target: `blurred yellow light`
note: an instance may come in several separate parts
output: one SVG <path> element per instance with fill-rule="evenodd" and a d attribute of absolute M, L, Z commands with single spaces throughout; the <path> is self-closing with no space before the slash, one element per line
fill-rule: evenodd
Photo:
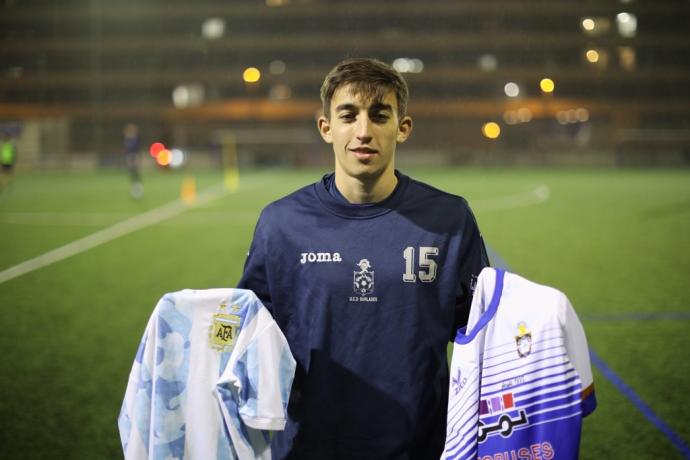
<path fill-rule="evenodd" d="M 495 139 L 499 137 L 501 132 L 500 126 L 494 122 L 486 122 L 482 128 L 482 132 L 484 136 L 490 139 Z"/>
<path fill-rule="evenodd" d="M 587 50 L 586 55 L 587 60 L 591 63 L 597 63 L 599 60 L 599 54 L 596 50 L 591 49 Z"/>
<path fill-rule="evenodd" d="M 259 81 L 261 77 L 261 73 L 260 72 L 257 68 L 253 67 L 248 67 L 250 68 L 245 69 L 243 73 L 243 80 L 247 83 L 255 83 Z"/>
<path fill-rule="evenodd" d="M 583 18 L 582 25 L 583 29 L 589 31 L 593 31 L 595 27 L 595 23 L 593 19 L 589 18 L 585 18 L 584 20 Z"/>
<path fill-rule="evenodd" d="M 546 93 L 550 93 L 554 91 L 555 87 L 555 85 L 554 81 L 549 78 L 543 78 L 540 82 L 540 87 L 542 91 Z"/>
<path fill-rule="evenodd" d="M 167 149 L 164 149 L 159 151 L 156 157 L 156 159 L 157 163 L 161 166 L 167 166 L 170 164 L 172 156 L 171 152 Z"/>

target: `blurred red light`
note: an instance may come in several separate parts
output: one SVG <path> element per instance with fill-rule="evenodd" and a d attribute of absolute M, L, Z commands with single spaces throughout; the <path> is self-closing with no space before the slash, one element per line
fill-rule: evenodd
<path fill-rule="evenodd" d="M 155 142 L 151 144 L 149 151 L 151 156 L 155 158 L 156 158 L 161 151 L 165 149 L 165 145 L 159 142 Z"/>

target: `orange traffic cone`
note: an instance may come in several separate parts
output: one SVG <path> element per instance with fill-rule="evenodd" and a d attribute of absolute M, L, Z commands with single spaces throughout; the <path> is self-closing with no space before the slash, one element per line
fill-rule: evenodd
<path fill-rule="evenodd" d="M 191 204 L 195 202 L 197 197 L 196 188 L 196 184 L 194 176 L 187 176 L 182 180 L 181 193 L 181 200 L 186 204 Z"/>

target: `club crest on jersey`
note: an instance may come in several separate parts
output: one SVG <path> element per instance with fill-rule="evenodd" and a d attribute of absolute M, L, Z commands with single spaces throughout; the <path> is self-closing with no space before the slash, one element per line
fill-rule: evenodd
<path fill-rule="evenodd" d="M 359 261 L 357 265 L 360 269 L 359 271 L 354 271 L 353 274 L 354 291 L 360 295 L 365 296 L 372 293 L 374 289 L 374 272 L 369 261 L 366 258 Z"/>
<path fill-rule="evenodd" d="M 532 333 L 528 330 L 525 322 L 520 322 L 518 325 L 518 333 L 515 338 L 518 355 L 521 357 L 526 357 L 531 353 L 532 339 Z"/>
<path fill-rule="evenodd" d="M 228 312 L 227 304 L 224 300 L 219 306 L 219 310 L 212 318 L 212 323 L 210 327 L 209 340 L 211 348 L 224 352 L 232 351 L 236 342 L 240 327 L 240 317 L 229 312 L 238 313 L 241 307 L 235 305 L 231 306 Z"/>

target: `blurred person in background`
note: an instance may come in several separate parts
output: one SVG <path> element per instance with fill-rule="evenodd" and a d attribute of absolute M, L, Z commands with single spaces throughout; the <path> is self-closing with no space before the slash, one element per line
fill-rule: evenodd
<path fill-rule="evenodd" d="M 139 157 L 140 145 L 139 130 L 137 125 L 133 123 L 127 123 L 123 129 L 124 139 L 125 164 L 130 176 L 130 195 L 135 199 L 139 199 L 143 197 L 144 189 L 139 169 Z"/>
<path fill-rule="evenodd" d="M 14 178 L 14 169 L 17 157 L 17 149 L 15 140 L 8 128 L 3 133 L 2 142 L 0 146 L 0 162 L 2 166 L 2 180 L 0 184 L 0 191 L 4 192 L 11 190 Z"/>
<path fill-rule="evenodd" d="M 269 309 L 286 336 L 298 366 L 289 401 L 287 426 L 272 437 L 273 459 L 438 459 L 444 449 L 449 381 L 446 351 L 458 328 L 466 324 L 476 277 L 489 262 L 478 226 L 466 200 L 417 181 L 395 169 L 396 144 L 406 141 L 412 130 L 412 119 L 406 112 L 409 93 L 405 79 L 389 65 L 374 59 L 345 59 L 326 76 L 320 93 L 324 111 L 317 123 L 322 139 L 333 147 L 335 172 L 269 205 L 261 212 L 238 287 L 252 289 Z"/>

